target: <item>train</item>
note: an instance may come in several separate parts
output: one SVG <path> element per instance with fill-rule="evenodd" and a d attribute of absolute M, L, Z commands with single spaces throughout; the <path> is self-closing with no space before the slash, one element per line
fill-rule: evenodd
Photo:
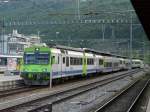
<path fill-rule="evenodd" d="M 23 57 L 20 68 L 20 73 L 26 85 L 49 85 L 50 75 L 52 80 L 57 79 L 61 79 L 69 77 L 81 76 L 85 77 L 89 75 L 93 75 L 99 73 L 103 73 L 114 72 L 122 70 L 127 70 L 133 68 L 142 68 L 143 64 L 143 61 L 138 59 L 134 60 L 133 58 L 132 63 L 127 57 L 123 57 L 118 55 L 114 55 L 110 53 L 106 53 L 98 51 L 93 49 L 85 48 L 76 48 L 58 45 L 55 45 L 51 46 L 33 46 L 26 48 L 25 48 Z"/>

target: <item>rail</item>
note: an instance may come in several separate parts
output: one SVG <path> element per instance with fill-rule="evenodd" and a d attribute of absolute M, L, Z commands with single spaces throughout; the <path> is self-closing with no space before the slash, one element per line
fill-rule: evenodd
<path fill-rule="evenodd" d="M 41 105 L 43 106 L 38 106 L 33 109 L 32 109 L 27 112 L 38 112 L 38 111 L 42 112 L 49 111 L 47 112 L 52 112 L 52 107 L 53 105 L 57 105 L 58 104 L 74 97 L 78 95 L 80 95 L 84 93 L 92 90 L 99 87 L 112 82 L 123 78 L 128 76 L 134 73 L 136 73 L 139 71 L 134 71 L 120 75 L 117 77 L 108 78 L 108 79 L 101 81 L 96 82 L 86 85 L 79 87 L 77 88 L 81 90 L 77 92 L 75 92 L 67 96 L 63 97 L 58 100 L 56 100 L 52 102 L 50 103 L 52 104 Z M 74 90 L 73 88 L 72 90 Z M 58 94 L 60 94 L 59 92 Z M 56 96 L 58 96 L 57 94 Z"/>
<path fill-rule="evenodd" d="M 107 101 L 101 105 L 100 104 L 99 108 L 94 111 L 95 112 L 105 112 L 111 109 L 111 112 L 115 112 L 118 111 L 122 112 L 122 111 L 126 112 L 130 112 L 130 111 L 139 97 L 146 87 L 150 80 L 150 79 L 148 80 L 145 81 L 147 82 L 143 82 L 140 80 L 138 80 L 133 83 L 129 86 L 123 90 L 115 96 L 111 98 Z M 128 97 L 132 97 L 134 99 L 130 99 L 129 101 Z M 117 103 L 118 105 L 116 109 L 116 107 Z M 132 96 L 130 95 L 133 94 Z M 120 105 L 125 105 L 123 106 Z"/>

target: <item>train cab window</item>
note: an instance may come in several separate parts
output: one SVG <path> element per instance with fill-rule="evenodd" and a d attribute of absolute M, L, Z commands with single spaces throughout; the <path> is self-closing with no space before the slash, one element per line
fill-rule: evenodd
<path fill-rule="evenodd" d="M 104 60 L 103 59 L 99 59 L 99 65 L 103 65 Z"/>
<path fill-rule="evenodd" d="M 66 66 L 69 67 L 69 57 L 66 57 Z"/>
<path fill-rule="evenodd" d="M 24 63 L 27 64 L 35 64 L 35 54 L 33 53 L 25 53 L 24 56 Z"/>
<path fill-rule="evenodd" d="M 35 57 L 35 62 L 38 64 L 49 64 L 49 53 L 41 53 L 43 52 L 36 54 Z"/>
<path fill-rule="evenodd" d="M 63 64 L 65 64 L 65 57 L 63 57 Z"/>
<path fill-rule="evenodd" d="M 65 50 L 62 50 L 61 48 L 61 53 L 65 54 Z"/>
<path fill-rule="evenodd" d="M 123 64 L 122 61 L 123 60 L 120 60 L 120 64 Z"/>

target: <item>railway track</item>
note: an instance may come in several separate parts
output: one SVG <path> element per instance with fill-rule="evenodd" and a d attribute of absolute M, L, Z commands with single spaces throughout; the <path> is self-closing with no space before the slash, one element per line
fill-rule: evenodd
<path fill-rule="evenodd" d="M 34 87 L 26 86 L 23 84 L 19 85 L 21 84 L 18 84 L 17 87 L 11 88 L 12 89 L 1 90 L 0 93 L 0 98 L 6 97 L 17 94 L 31 91 L 38 89 L 43 88 L 42 86 L 38 87 Z M 66 84 L 71 82 L 65 82 Z M 71 81 L 77 81 L 75 80 L 77 79 L 73 80 Z M 7 87 L 7 86 L 5 87 L 6 89 Z M 82 78 L 81 80 L 83 80 Z M 46 88 L 45 86 L 44 88 Z M 56 83 L 56 85 L 57 85 L 57 84 Z M 10 86 L 8 86 L 8 87 L 9 87 Z M 47 86 L 47 88 L 48 88 L 48 87 Z"/>
<path fill-rule="evenodd" d="M 6 97 L 17 94 L 31 91 L 38 89 L 40 89 L 40 87 L 34 87 L 24 86 L 20 86 L 22 87 L 17 87 L 13 89 L 1 91 L 0 94 L 0 98 Z"/>
<path fill-rule="evenodd" d="M 127 88 L 123 90 L 118 94 L 111 98 L 107 101 L 99 106 L 95 111 L 91 111 L 94 112 L 110 112 L 111 109 L 111 112 L 132 112 L 133 107 L 134 107 L 136 102 L 146 87 L 150 81 L 150 78 L 146 79 L 144 79 L 138 80 L 136 81 Z"/>
<path fill-rule="evenodd" d="M 51 110 L 52 105 L 57 105 L 57 104 L 69 99 L 70 99 L 76 96 L 87 92 L 97 88 L 101 86 L 103 86 L 114 81 L 119 80 L 128 76 L 132 76 L 131 75 L 136 73 L 140 71 L 141 70 L 136 70 L 132 71 L 129 71 L 131 72 L 121 74 L 117 76 L 111 77 L 106 79 L 100 80 L 86 84 L 82 85 L 79 85 L 75 87 L 70 88 L 66 90 L 58 91 L 57 92 L 47 96 L 43 97 L 30 101 L 26 102 L 27 103 L 22 103 L 18 105 L 15 106 L 2 109 L 1 108 L 1 112 L 9 112 L 7 111 L 12 112 L 38 112 L 45 111 L 50 112 Z"/>

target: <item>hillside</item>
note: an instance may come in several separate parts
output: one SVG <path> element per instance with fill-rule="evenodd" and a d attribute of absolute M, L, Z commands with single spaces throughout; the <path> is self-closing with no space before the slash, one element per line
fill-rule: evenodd
<path fill-rule="evenodd" d="M 77 0 L 8 0 L 8 2 L 1 2 L 5 0 L 0 0 L 0 14 L 1 20 L 4 16 L 6 22 L 13 21 L 27 21 L 31 20 L 35 21 L 56 20 L 76 20 L 77 18 Z M 97 42 L 101 42 L 102 36 L 102 29 L 101 24 L 72 24 L 68 25 L 42 25 L 22 26 L 18 26 L 6 27 L 6 33 L 10 33 L 13 29 L 18 29 L 19 33 L 30 34 L 37 34 L 38 30 L 39 31 L 43 41 L 46 42 L 50 42 L 50 40 L 55 40 L 60 41 L 57 43 L 66 43 L 64 42 L 65 40 L 67 44 L 68 43 L 67 39 L 74 41 L 74 44 L 70 44 L 73 45 L 80 46 L 79 42 L 75 40 L 80 40 L 101 39 L 96 41 Z M 82 15 L 87 13 L 91 11 L 94 12 L 115 11 L 122 11 L 131 10 L 132 6 L 129 0 L 80 0 L 80 14 Z M 111 24 L 106 24 L 105 27 L 105 39 L 113 40 L 124 39 L 129 40 L 130 32 L 130 25 L 120 24 L 121 25 Z M 102 13 L 98 15 L 92 15 L 81 17 L 81 19 L 117 19 L 124 18 L 123 16 L 111 14 L 109 13 Z M 145 40 L 145 34 L 142 28 L 140 27 L 134 27 L 133 34 L 134 40 L 139 40 L 143 41 L 143 37 Z M 91 47 L 91 40 L 89 43 L 88 40 L 84 47 Z M 96 49 L 99 45 L 98 43 L 94 43 Z M 129 19 L 129 13 L 125 13 L 127 14 L 127 19 Z M 60 32 L 58 36 L 56 37 L 56 32 Z M 114 34 L 113 36 L 112 32 L 112 28 L 113 28 Z M 72 14 L 70 15 L 64 15 L 66 14 Z M 62 15 L 57 15 L 58 13 Z M 136 43 L 134 47 L 136 48 Z M 104 45 L 106 45 L 105 42 Z"/>

